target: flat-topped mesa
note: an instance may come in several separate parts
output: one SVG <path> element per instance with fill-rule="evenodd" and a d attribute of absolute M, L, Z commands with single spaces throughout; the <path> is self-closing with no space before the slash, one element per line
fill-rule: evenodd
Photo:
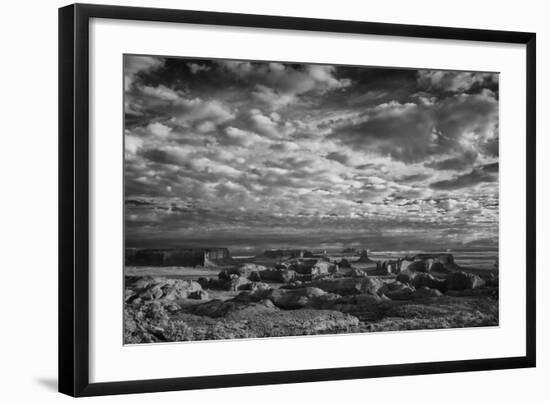
<path fill-rule="evenodd" d="M 311 257 L 313 256 L 311 252 L 303 249 L 271 249 L 263 251 L 263 256 L 274 259 L 281 259 L 298 258 Z"/>
<path fill-rule="evenodd" d="M 170 249 L 126 249 L 126 266 L 174 266 L 193 267 L 197 266 L 212 267 L 235 264 L 227 248 L 172 248 Z"/>

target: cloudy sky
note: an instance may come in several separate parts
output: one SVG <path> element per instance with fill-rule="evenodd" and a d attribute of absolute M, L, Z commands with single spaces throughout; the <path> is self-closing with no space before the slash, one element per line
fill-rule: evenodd
<path fill-rule="evenodd" d="M 363 247 L 373 249 L 443 249 L 467 246 L 497 246 L 498 238 L 498 74 L 488 73 L 213 60 L 135 56 L 125 56 L 125 194 L 126 244 L 130 247 L 226 246 L 235 253 L 254 253 L 266 248 L 307 246 L 318 248 Z"/>

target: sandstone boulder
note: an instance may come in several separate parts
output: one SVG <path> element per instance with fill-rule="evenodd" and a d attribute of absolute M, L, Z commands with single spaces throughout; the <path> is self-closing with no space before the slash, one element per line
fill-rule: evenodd
<path fill-rule="evenodd" d="M 274 290 L 267 296 L 277 307 L 284 309 L 296 309 L 301 308 L 313 303 L 315 299 L 319 298 L 327 294 L 326 292 L 318 288 L 312 287 L 304 287 L 291 290 Z"/>
<path fill-rule="evenodd" d="M 276 269 L 268 269 L 260 271 L 260 276 L 263 281 L 267 281 L 283 283 L 287 283 L 294 280 L 296 277 L 296 272 L 292 270 Z"/>
<path fill-rule="evenodd" d="M 155 301 L 149 303 L 145 305 L 139 313 L 142 313 L 145 318 L 159 322 L 165 322 L 169 319 L 166 311 L 163 305 L 159 301 Z"/>
<path fill-rule="evenodd" d="M 485 285 L 485 281 L 478 276 L 473 274 L 460 271 L 451 273 L 447 276 L 446 281 L 446 286 L 448 290 L 453 290 L 458 291 L 472 289 L 481 287 Z"/>
<path fill-rule="evenodd" d="M 238 271 L 242 273 L 250 272 L 255 271 L 260 271 L 268 269 L 265 266 L 257 264 L 251 263 L 244 263 L 238 267 Z"/>
<path fill-rule="evenodd" d="M 312 276 L 329 274 L 332 268 L 334 270 L 334 265 L 324 260 L 309 260 L 307 261 L 299 261 L 291 265 L 288 269 L 292 270 L 301 275 L 312 275 Z"/>
<path fill-rule="evenodd" d="M 257 264 L 251 263 L 246 263 L 240 266 L 239 266 L 237 270 L 240 275 L 245 277 L 251 281 L 261 281 L 260 272 L 267 269 L 265 266 Z"/>
<path fill-rule="evenodd" d="M 269 284 L 262 282 L 257 282 L 253 281 L 248 284 L 245 288 L 247 290 L 253 292 L 258 292 L 267 291 L 271 289 L 271 287 Z"/>
<path fill-rule="evenodd" d="M 410 288 L 412 289 L 410 285 L 408 284 L 403 283 L 399 281 L 392 281 L 394 282 L 389 282 L 384 284 L 378 291 L 378 295 L 383 295 L 389 292 L 392 292 L 402 290 L 406 288 Z"/>
<path fill-rule="evenodd" d="M 401 272 L 396 276 L 396 280 L 403 283 L 408 284 L 410 284 L 416 273 L 406 270 Z"/>
<path fill-rule="evenodd" d="M 126 280 L 125 296 L 126 302 L 136 303 L 137 298 L 142 302 L 148 302 L 157 300 L 167 302 L 187 298 L 190 293 L 202 290 L 201 286 L 197 281 L 174 279 L 168 279 L 161 277 L 143 277 L 136 280 Z"/>
<path fill-rule="evenodd" d="M 368 275 L 366 271 L 356 268 L 352 268 L 349 274 L 352 277 L 367 277 Z"/>
<path fill-rule="evenodd" d="M 299 280 L 294 280 L 280 287 L 282 289 L 293 289 L 300 288 L 305 286 L 304 282 Z"/>
<path fill-rule="evenodd" d="M 209 293 L 203 290 L 200 290 L 190 293 L 188 296 L 189 299 L 192 299 L 205 300 L 209 298 Z"/>
<path fill-rule="evenodd" d="M 272 301 L 268 299 L 264 299 L 259 301 L 255 303 L 248 303 L 242 304 L 235 308 L 228 311 L 224 317 L 228 320 L 244 321 L 247 322 L 251 319 L 262 318 L 269 319 L 269 315 L 273 312 L 279 309 L 274 305 Z"/>
<path fill-rule="evenodd" d="M 370 277 L 361 277 L 357 278 L 353 277 L 344 277 L 342 278 L 330 278 L 312 281 L 310 286 L 319 288 L 325 291 L 342 295 L 350 295 L 363 293 L 376 294 L 383 285 L 384 284 L 382 280 Z"/>
<path fill-rule="evenodd" d="M 309 301 L 308 297 L 304 294 L 303 294 L 290 290 L 283 291 L 279 290 L 275 290 L 271 295 L 269 299 L 278 307 L 284 309 L 296 309 L 301 308 L 307 305 Z"/>
<path fill-rule="evenodd" d="M 196 315 L 202 316 L 206 316 L 214 318 L 223 317 L 228 313 L 238 308 L 238 303 L 234 302 L 218 300 L 216 299 L 204 303 L 200 303 L 191 308 L 190 312 Z"/>
<path fill-rule="evenodd" d="M 252 263 L 244 263 L 239 266 L 228 268 L 223 270 L 218 274 L 218 278 L 225 281 L 230 280 L 234 276 L 241 276 L 252 281 L 260 281 L 260 276 L 259 272 L 268 269 L 264 266 Z"/>
<path fill-rule="evenodd" d="M 351 295 L 345 296 L 340 298 L 340 303 L 344 304 L 355 305 L 378 304 L 383 301 L 382 297 L 376 294 L 357 294 L 355 295 Z"/>
<path fill-rule="evenodd" d="M 404 287 L 404 288 L 393 291 L 386 292 L 384 295 L 385 295 L 392 300 L 398 301 L 409 300 L 413 299 L 414 298 L 415 290 L 410 287 Z"/>
<path fill-rule="evenodd" d="M 159 284 L 157 284 L 146 288 L 139 296 L 145 300 L 154 300 L 159 299 L 163 297 L 167 300 L 173 300 L 177 298 L 186 298 L 189 292 L 185 292 L 181 294 L 178 294 L 175 286 Z"/>
<path fill-rule="evenodd" d="M 201 286 L 198 282 L 189 280 L 171 279 L 165 280 L 162 288 L 166 299 L 169 300 L 183 298 L 187 298 L 188 294 L 197 291 L 202 290 Z"/>
<path fill-rule="evenodd" d="M 225 281 L 223 285 L 226 290 L 231 291 L 239 291 L 246 290 L 250 288 L 250 284 L 251 282 L 246 278 L 242 276 L 232 275 L 230 279 L 226 281 Z"/>
<path fill-rule="evenodd" d="M 433 288 L 425 287 L 419 287 L 414 293 L 414 298 L 418 299 L 425 298 L 438 297 L 442 296 L 442 293 L 438 290 Z"/>
<path fill-rule="evenodd" d="M 166 311 L 171 312 L 176 312 L 180 310 L 181 310 L 181 308 L 177 303 L 173 302 L 169 303 L 167 303 L 163 304 L 164 307 Z"/>
<path fill-rule="evenodd" d="M 331 309 L 354 315 L 362 321 L 375 321 L 383 317 L 386 311 L 391 307 L 392 303 L 390 299 L 384 296 L 373 295 L 369 294 L 358 294 L 343 297 L 335 302 L 331 305 L 324 307 L 327 309 Z"/>
<path fill-rule="evenodd" d="M 417 289 L 422 287 L 426 287 L 439 290 L 439 291 L 444 292 L 446 291 L 446 279 L 440 279 L 436 278 L 428 273 L 416 273 L 412 278 L 410 284 Z"/>
<path fill-rule="evenodd" d="M 255 292 L 242 292 L 232 299 L 231 302 L 246 303 L 257 303 L 267 299 L 273 302 L 273 304 L 282 309 L 289 310 L 297 309 L 305 307 L 319 309 L 328 308 L 340 299 L 340 295 L 329 293 L 315 287 L 301 287 L 290 289 L 280 289 L 259 290 Z"/>
<path fill-rule="evenodd" d="M 136 292 L 134 290 L 130 289 L 125 289 L 124 294 L 124 296 L 125 302 L 129 302 L 131 300 L 136 296 Z"/>

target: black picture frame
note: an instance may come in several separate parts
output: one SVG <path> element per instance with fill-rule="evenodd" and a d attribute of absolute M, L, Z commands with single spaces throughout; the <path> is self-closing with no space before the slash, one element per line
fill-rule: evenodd
<path fill-rule="evenodd" d="M 536 85 L 536 33 L 439 27 L 257 15 L 147 8 L 78 4 L 59 8 L 59 391 L 72 396 L 86 396 L 244 386 L 351 379 L 534 367 L 536 363 L 536 318 L 535 307 L 536 251 L 535 157 Z M 526 178 L 526 319 L 526 352 L 524 356 L 517 357 L 387 365 L 222 375 L 95 383 L 89 382 L 89 193 L 89 85 L 88 81 L 89 43 L 89 23 L 91 18 L 150 21 L 329 32 L 352 34 L 362 34 L 524 44 L 526 48 L 526 149 L 527 153 Z"/>

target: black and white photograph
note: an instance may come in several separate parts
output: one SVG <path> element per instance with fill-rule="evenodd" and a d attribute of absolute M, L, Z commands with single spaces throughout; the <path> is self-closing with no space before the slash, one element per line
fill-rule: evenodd
<path fill-rule="evenodd" d="M 232 60 L 125 54 L 124 59 L 124 344 L 234 339 L 499 326 L 499 72 L 466 71 L 400 68 L 396 66 L 363 66 L 304 64 L 282 61 Z"/>

